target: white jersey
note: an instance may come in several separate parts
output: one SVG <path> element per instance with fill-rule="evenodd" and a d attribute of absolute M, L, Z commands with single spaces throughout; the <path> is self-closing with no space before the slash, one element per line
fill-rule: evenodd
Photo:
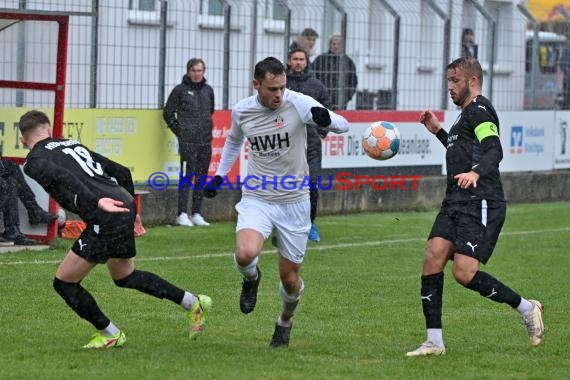
<path fill-rule="evenodd" d="M 249 142 L 247 178 L 242 178 L 242 193 L 244 197 L 252 197 L 273 203 L 295 202 L 309 197 L 309 171 L 306 158 L 307 140 L 306 128 L 313 128 L 317 125 L 312 121 L 311 107 L 324 107 L 312 98 L 297 92 L 285 89 L 280 107 L 274 110 L 264 106 L 259 101 L 257 95 L 246 98 L 237 103 L 232 111 L 232 126 L 225 143 L 217 175 L 226 176 L 238 156 L 245 137 Z M 348 121 L 343 117 L 329 110 L 332 122 L 329 128 L 331 132 L 340 133 L 348 131 Z"/>

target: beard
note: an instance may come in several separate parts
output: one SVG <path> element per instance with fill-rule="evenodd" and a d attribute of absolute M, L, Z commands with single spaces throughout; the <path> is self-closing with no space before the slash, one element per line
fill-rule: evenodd
<path fill-rule="evenodd" d="M 455 105 L 461 106 L 464 104 L 465 100 L 469 98 L 470 94 L 469 87 L 466 85 L 457 93 L 457 97 L 454 99 L 452 99 Z"/>

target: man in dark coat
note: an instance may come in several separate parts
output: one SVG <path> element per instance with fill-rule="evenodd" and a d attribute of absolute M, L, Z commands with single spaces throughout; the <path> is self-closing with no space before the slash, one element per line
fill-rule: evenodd
<path fill-rule="evenodd" d="M 304 94 L 312 97 L 325 107 L 329 107 L 329 96 L 328 91 L 322 82 L 315 78 L 314 74 L 309 71 L 308 60 L 308 52 L 302 48 L 298 47 L 290 50 L 288 54 L 287 71 L 287 88 Z M 317 182 L 321 169 L 322 149 L 321 138 L 326 137 L 326 131 L 309 126 L 307 129 L 307 159 L 309 167 L 310 177 L 313 187 L 310 191 L 311 213 L 311 229 L 309 235 L 309 240 L 320 242 L 320 236 L 317 228 L 314 222 L 317 214 L 318 196 L 318 191 Z"/>
<path fill-rule="evenodd" d="M 355 64 L 350 57 L 343 53 L 343 40 L 341 35 L 335 33 L 330 37 L 329 44 L 329 51 L 318 56 L 311 66 L 316 78 L 320 80 L 329 90 L 331 105 L 331 109 L 335 110 L 340 109 L 346 109 L 348 103 L 353 97 L 357 87 L 358 83 Z"/>
<path fill-rule="evenodd" d="M 213 121 L 212 116 L 215 105 L 214 91 L 206 82 L 204 75 L 205 69 L 205 62 L 199 58 L 191 58 L 187 64 L 187 73 L 183 76 L 182 83 L 176 86 L 169 96 L 163 112 L 163 117 L 167 125 L 178 138 L 179 148 L 181 159 L 181 173 L 186 181 L 193 184 L 192 205 L 190 217 L 187 212 L 190 186 L 183 185 L 179 192 L 177 217 L 176 224 L 189 227 L 196 225 L 210 225 L 204 219 L 201 214 L 203 195 L 203 184 L 198 180 L 207 176 L 211 158 L 211 148 Z"/>

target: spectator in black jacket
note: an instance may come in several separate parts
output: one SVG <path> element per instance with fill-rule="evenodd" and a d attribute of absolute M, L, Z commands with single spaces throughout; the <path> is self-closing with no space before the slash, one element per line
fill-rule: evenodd
<path fill-rule="evenodd" d="M 328 88 L 331 100 L 331 109 L 335 110 L 342 109 L 346 109 L 348 103 L 353 97 L 357 87 L 358 81 L 356 71 L 356 67 L 352 59 L 344 53 L 343 46 L 343 39 L 341 34 L 336 33 L 330 36 L 329 45 L 329 51 L 318 56 L 313 63 L 311 67 L 316 77 Z"/>
<path fill-rule="evenodd" d="M 26 181 L 21 170 L 16 162 L 9 160 L 0 158 L 0 176 L 10 183 L 10 185 L 14 187 L 18 198 L 25 207 L 28 214 L 28 220 L 30 225 L 43 224 L 47 224 L 57 219 L 57 215 L 48 213 L 38 204 L 34 193 Z"/>
<path fill-rule="evenodd" d="M 19 229 L 18 196 L 18 186 L 15 177 L 7 172 L 10 172 L 3 169 L 5 163 L 12 163 L 6 160 L 0 160 L 0 216 L 3 216 L 4 231 L 0 236 L 0 246 L 23 245 L 34 245 L 35 241 L 26 237 Z M 14 164 L 17 170 L 21 173 L 19 168 Z"/>
<path fill-rule="evenodd" d="M 327 89 L 322 82 L 315 78 L 314 74 L 310 70 L 308 64 L 308 54 L 306 50 L 300 47 L 290 49 L 288 54 L 287 71 L 287 88 L 304 94 L 312 97 L 325 107 L 329 108 L 329 94 Z M 316 242 L 320 241 L 320 236 L 317 228 L 314 222 L 317 214 L 318 196 L 318 192 L 317 181 L 321 171 L 322 148 L 321 139 L 326 137 L 327 131 L 316 127 L 307 126 L 307 158 L 310 178 L 314 188 L 310 190 L 310 196 L 311 210 L 310 215 L 312 224 L 308 239 Z"/>
<path fill-rule="evenodd" d="M 192 205 L 190 217 L 187 212 L 190 186 L 184 185 L 179 192 L 178 205 L 178 215 L 176 219 L 176 224 L 189 227 L 196 225 L 210 225 L 204 219 L 201 214 L 204 184 L 198 180 L 207 176 L 212 152 L 211 146 L 213 122 L 212 117 L 215 105 L 215 100 L 213 88 L 207 84 L 204 75 L 206 67 L 204 61 L 199 58 L 191 58 L 187 64 L 187 72 L 182 79 L 182 83 L 176 86 L 169 96 L 163 112 L 163 117 L 167 125 L 178 138 L 179 148 L 181 159 L 181 171 L 186 183 L 192 183 L 194 189 L 192 195 Z"/>

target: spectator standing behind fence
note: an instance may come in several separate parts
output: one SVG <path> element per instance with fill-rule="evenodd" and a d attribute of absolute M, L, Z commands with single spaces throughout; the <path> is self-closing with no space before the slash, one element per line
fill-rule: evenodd
<path fill-rule="evenodd" d="M 356 71 L 356 66 L 350 57 L 343 53 L 343 40 L 342 35 L 336 33 L 330 36 L 329 45 L 329 51 L 318 56 L 312 64 L 312 70 L 314 71 L 316 78 L 322 82 L 326 86 L 329 91 L 331 103 L 331 109 L 346 109 L 347 104 L 353 97 L 357 87 L 358 81 Z"/>
<path fill-rule="evenodd" d="M 315 54 L 315 47 L 316 41 L 319 35 L 314 29 L 310 28 L 305 28 L 297 38 L 290 44 L 289 50 L 291 51 L 297 48 L 302 48 L 307 52 L 308 56 L 308 62 L 310 62 L 310 58 Z"/>
<path fill-rule="evenodd" d="M 559 66 L 563 76 L 562 100 L 561 109 L 566 110 L 570 109 L 570 47 L 568 46 L 563 49 L 559 62 Z"/>
<path fill-rule="evenodd" d="M 461 56 L 469 58 L 477 58 L 478 46 L 475 42 L 474 34 L 473 30 L 469 28 L 464 28 L 462 34 L 462 47 Z"/>
<path fill-rule="evenodd" d="M 176 224 L 183 226 L 191 227 L 195 225 L 208 226 L 201 214 L 203 197 L 203 186 L 198 179 L 207 176 L 211 158 L 211 148 L 213 121 L 212 116 L 214 111 L 215 101 L 213 88 L 207 84 L 204 75 L 206 67 L 204 61 L 199 58 L 192 58 L 187 63 L 187 73 L 182 77 L 182 82 L 174 88 L 169 96 L 163 112 L 163 117 L 168 126 L 177 137 L 179 146 L 181 177 L 189 178 L 188 182 L 193 183 L 192 204 L 190 218 L 187 212 L 190 186 L 183 185 L 179 192 L 178 199 L 178 215 L 176 219 Z"/>
<path fill-rule="evenodd" d="M 300 46 L 289 51 L 288 55 L 287 70 L 287 88 L 304 94 L 310 96 L 326 107 L 329 108 L 329 94 L 327 89 L 322 82 L 315 78 L 308 65 L 309 59 L 307 51 Z M 320 236 L 315 221 L 317 213 L 318 199 L 318 192 L 317 181 L 321 171 L 322 151 L 322 147 L 321 138 L 325 138 L 328 131 L 325 129 L 317 127 L 307 127 L 307 160 L 309 167 L 309 176 L 314 188 L 310 190 L 310 201 L 311 207 L 310 211 L 311 227 L 309 234 L 309 240 L 319 242 Z"/>

